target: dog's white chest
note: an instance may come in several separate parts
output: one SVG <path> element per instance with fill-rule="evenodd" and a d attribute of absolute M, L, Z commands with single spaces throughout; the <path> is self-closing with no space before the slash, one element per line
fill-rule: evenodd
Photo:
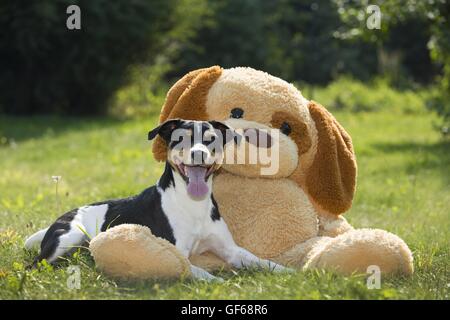
<path fill-rule="evenodd" d="M 210 232 L 213 222 L 210 215 L 212 210 L 212 203 L 210 197 L 203 200 L 193 200 L 182 190 L 176 190 L 176 188 L 169 188 L 161 192 L 161 202 L 162 208 L 166 215 L 172 228 L 173 234 L 176 241 L 176 247 L 186 254 L 200 253 L 207 249 L 203 240 L 207 237 Z"/>

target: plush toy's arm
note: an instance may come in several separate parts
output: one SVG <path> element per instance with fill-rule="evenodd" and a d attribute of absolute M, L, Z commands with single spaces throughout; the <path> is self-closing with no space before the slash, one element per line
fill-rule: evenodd
<path fill-rule="evenodd" d="M 278 263 L 304 270 L 319 268 L 320 269 L 327 269 L 349 275 L 355 272 L 366 273 L 370 266 L 377 266 L 383 274 L 399 273 L 408 275 L 413 273 L 413 259 L 411 251 L 402 239 L 395 235 L 384 230 L 370 229 L 357 229 L 348 231 L 335 237 L 317 236 L 297 245 L 274 259 Z"/>
<path fill-rule="evenodd" d="M 90 241 L 90 250 L 97 267 L 106 274 L 112 277 L 133 279 L 185 277 L 191 274 L 189 261 L 169 242 L 152 234 L 149 228 L 143 226 L 132 224 L 122 224 L 109 229 L 100 233 Z"/>

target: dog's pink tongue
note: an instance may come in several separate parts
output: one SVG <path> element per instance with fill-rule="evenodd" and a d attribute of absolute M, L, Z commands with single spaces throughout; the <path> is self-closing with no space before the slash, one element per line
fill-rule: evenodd
<path fill-rule="evenodd" d="M 205 179 L 207 171 L 207 168 L 202 167 L 198 166 L 186 166 L 187 175 L 189 179 L 187 190 L 190 195 L 194 197 L 203 197 L 208 193 L 209 189 L 206 183 Z"/>

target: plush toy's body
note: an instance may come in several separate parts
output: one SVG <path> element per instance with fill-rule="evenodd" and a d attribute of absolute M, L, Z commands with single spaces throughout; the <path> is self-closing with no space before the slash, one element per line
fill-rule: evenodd
<path fill-rule="evenodd" d="M 174 118 L 224 121 L 236 129 L 256 128 L 261 129 L 278 129 L 279 137 L 279 167 L 272 176 L 262 174 L 263 163 L 251 164 L 224 164 L 214 181 L 214 194 L 222 214 L 236 242 L 256 255 L 301 269 L 316 268 L 334 269 L 346 274 L 356 271 L 365 273 L 368 266 L 376 265 L 385 273 L 412 273 L 412 255 L 406 244 L 397 236 L 382 230 L 364 229 L 354 230 L 341 215 L 350 208 L 356 186 L 356 162 L 350 137 L 331 114 L 317 103 L 306 100 L 296 88 L 280 79 L 250 68 L 221 69 L 216 67 L 192 71 L 176 83 L 169 92 L 159 122 Z M 91 249 L 98 266 L 109 274 L 126 277 L 148 277 L 149 272 L 141 275 L 140 259 L 131 248 L 140 246 L 133 242 L 124 259 L 107 253 L 113 251 L 111 239 L 117 231 L 112 229 L 92 240 Z M 210 253 L 190 258 L 193 263 L 209 270 L 224 267 L 224 263 Z M 161 265 L 173 263 L 174 248 L 168 245 L 153 259 L 160 259 Z M 156 160 L 164 160 L 166 148 L 161 140 L 157 140 L 152 148 Z M 124 263 L 124 268 L 117 268 L 118 263 Z M 157 271 L 151 276 L 161 276 Z M 166 265 L 171 271 L 175 267 Z"/>

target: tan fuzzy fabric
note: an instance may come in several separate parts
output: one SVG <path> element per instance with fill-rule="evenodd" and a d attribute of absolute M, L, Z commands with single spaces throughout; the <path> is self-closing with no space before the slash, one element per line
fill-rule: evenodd
<path fill-rule="evenodd" d="M 161 238 L 154 236 L 148 228 L 143 226 L 131 224 L 122 224 L 99 234 L 90 241 L 90 250 L 93 257 L 98 268 L 109 276 L 121 278 L 141 279 L 152 278 L 177 278 L 191 275 L 190 274 L 189 262 L 171 243 Z"/>
<path fill-rule="evenodd" d="M 214 254 L 210 252 L 207 252 L 200 255 L 193 255 L 189 257 L 190 262 L 194 265 L 202 268 L 206 270 L 207 271 L 212 272 L 218 270 L 229 270 L 233 267 L 226 263 Z"/>
<path fill-rule="evenodd" d="M 244 114 L 243 119 L 252 121 L 270 126 L 273 113 L 277 111 L 283 111 L 293 115 L 297 118 L 309 122 L 309 113 L 307 107 L 307 101 L 294 86 L 281 79 L 264 72 L 245 67 L 237 67 L 239 68 L 224 69 L 221 75 L 213 85 L 208 93 L 207 102 L 207 112 L 210 118 L 221 120 L 228 119 L 233 108 L 240 107 L 244 110 Z"/>
<path fill-rule="evenodd" d="M 303 269 L 320 268 L 334 270 L 348 275 L 354 272 L 361 273 L 366 273 L 369 266 L 378 266 L 383 274 L 402 274 L 409 275 L 413 273 L 413 258 L 411 252 L 402 239 L 395 235 L 384 230 L 370 229 L 360 229 L 347 232 L 334 238 L 322 237 L 317 243 L 313 249 L 309 252 L 306 260 L 303 264 Z"/>
<path fill-rule="evenodd" d="M 318 141 L 316 154 L 312 165 L 308 170 L 306 177 L 306 188 L 308 193 L 316 204 L 325 211 L 336 214 L 340 214 L 350 209 L 355 191 L 356 183 L 356 162 L 351 139 L 346 132 L 337 122 L 333 116 L 324 108 L 315 102 L 311 102 L 308 106 L 312 117 L 315 122 L 318 135 Z"/>
<path fill-rule="evenodd" d="M 329 239 L 333 239 L 328 237 L 314 237 L 302 242 L 298 243 L 293 247 L 281 253 L 277 256 L 272 259 L 276 262 L 288 266 L 292 268 L 302 269 L 307 264 L 310 253 L 316 250 L 322 246 L 322 243 L 328 243 Z"/>
<path fill-rule="evenodd" d="M 271 126 L 275 128 L 280 128 L 283 123 L 288 123 L 292 129 L 292 131 L 288 137 L 296 142 L 299 157 L 305 153 L 310 149 L 312 144 L 311 139 L 308 133 L 308 129 L 306 124 L 297 117 L 283 111 L 273 112 L 271 123 Z"/>
<path fill-rule="evenodd" d="M 357 165 L 351 138 L 334 117 L 320 104 L 306 99 L 292 84 L 264 72 L 244 67 L 225 69 L 215 66 L 193 71 L 182 78 L 170 89 L 161 113 L 160 122 L 177 117 L 187 119 L 224 121 L 234 129 L 276 129 L 279 134 L 279 171 L 269 177 L 261 174 L 262 163 L 250 164 L 247 160 L 240 164 L 224 164 L 214 179 L 213 190 L 221 215 L 227 224 L 236 242 L 261 258 L 269 258 L 302 270 L 314 268 L 323 268 L 349 274 L 355 271 L 365 273 L 368 265 L 378 265 L 383 273 L 395 273 L 410 274 L 414 271 L 411 251 L 398 236 L 382 230 L 354 229 L 341 214 L 351 208 L 356 186 Z M 94 238 L 90 248 L 99 268 L 112 275 L 141 278 L 152 277 L 181 276 L 187 272 L 187 262 L 171 244 L 153 236 L 149 229 L 126 227 L 115 227 Z M 215 270 L 230 267 L 210 252 L 197 256 L 189 257 L 192 263 L 208 270 Z M 158 139 L 152 147 L 156 160 L 166 160 L 166 146 Z M 243 117 L 239 119 L 229 118 L 233 108 L 243 109 Z M 292 129 L 289 135 L 282 134 L 279 130 L 286 122 Z M 242 147 L 251 148 L 245 139 Z"/>
<path fill-rule="evenodd" d="M 239 146 L 229 145 L 226 149 L 227 153 L 233 147 L 235 152 L 239 149 L 245 149 L 244 153 L 246 156 L 243 163 L 234 163 L 228 164 L 225 162 L 222 167 L 226 171 L 233 174 L 248 177 L 253 177 L 257 178 L 262 177 L 261 172 L 262 168 L 268 168 L 269 166 L 260 162 L 260 159 L 256 159 L 256 163 L 250 161 L 250 153 L 253 149 L 255 155 L 257 149 L 264 154 L 272 154 L 265 148 L 259 148 L 249 143 L 243 138 Z M 267 179 L 275 179 L 289 177 L 298 166 L 299 162 L 298 148 L 295 142 L 287 136 L 280 134 L 278 139 L 273 139 L 277 145 L 278 150 L 279 148 L 278 156 L 279 160 L 278 165 L 278 169 L 276 173 L 271 175 L 264 175 L 263 177 Z M 261 124 L 239 119 L 230 119 L 224 122 L 234 129 L 256 128 L 259 129 L 270 130 L 271 127 Z M 236 154 L 233 158 L 237 159 Z"/>
<path fill-rule="evenodd" d="M 272 258 L 300 243 L 318 234 L 318 218 L 306 194 L 292 181 L 288 179 L 277 179 L 247 178 L 228 173 L 223 173 L 215 177 L 213 187 L 215 197 L 218 203 L 220 212 L 233 235 L 236 242 L 256 255 L 262 258 Z"/>

